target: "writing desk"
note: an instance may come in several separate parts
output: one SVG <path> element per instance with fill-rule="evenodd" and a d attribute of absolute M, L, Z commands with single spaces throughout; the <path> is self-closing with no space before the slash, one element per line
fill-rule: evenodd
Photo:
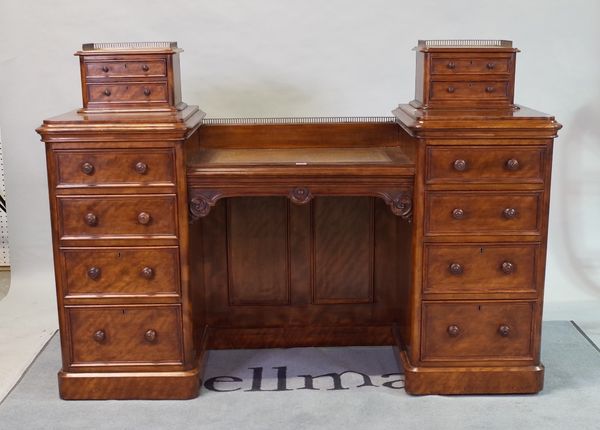
<path fill-rule="evenodd" d="M 391 117 L 350 118 L 208 119 L 198 108 L 184 104 L 177 86 L 178 50 L 174 45 L 92 46 L 80 52 L 84 108 L 46 121 L 38 130 L 46 144 L 63 367 L 59 374 L 60 395 L 66 399 L 177 399 L 195 397 L 199 391 L 206 349 L 313 346 L 394 345 L 406 379 L 406 390 L 411 394 L 530 393 L 543 389 L 540 343 L 552 145 L 560 125 L 550 116 L 511 103 L 515 49 L 505 41 L 472 44 L 453 41 L 451 45 L 419 44 L 417 63 L 426 87 L 411 104 L 398 106 Z"/>

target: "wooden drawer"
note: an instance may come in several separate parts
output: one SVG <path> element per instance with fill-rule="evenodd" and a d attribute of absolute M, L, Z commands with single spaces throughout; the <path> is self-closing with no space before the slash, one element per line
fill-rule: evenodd
<path fill-rule="evenodd" d="M 129 78 L 152 77 L 166 77 L 166 60 L 153 58 L 148 60 L 125 61 L 125 60 L 117 61 L 119 60 L 92 62 L 85 62 L 85 72 L 88 78 Z"/>
<path fill-rule="evenodd" d="M 71 344 L 71 361 L 72 365 L 111 364 L 177 364 L 183 361 L 181 327 L 181 315 L 179 306 L 149 306 L 143 307 L 123 306 L 121 307 L 67 307 L 66 312 Z"/>
<path fill-rule="evenodd" d="M 424 265 L 424 294 L 447 293 L 535 292 L 536 286 L 537 258 L 540 246 L 536 244 L 521 244 L 517 245 L 477 244 L 470 245 L 456 244 L 427 244 L 425 248 Z"/>
<path fill-rule="evenodd" d="M 511 359 L 531 359 L 533 355 L 533 332 L 532 321 L 534 310 L 534 302 L 510 302 L 452 303 L 431 302 L 423 304 L 423 328 L 421 348 L 422 360 L 436 360 Z"/>
<path fill-rule="evenodd" d="M 543 183 L 546 154 L 546 148 L 490 147 L 455 146 L 457 147 L 428 147 L 427 152 L 427 183 L 446 182 L 460 183 L 465 182 L 475 183 L 480 182 L 516 182 Z"/>
<path fill-rule="evenodd" d="M 64 293 L 65 297 L 95 297 L 132 295 L 145 296 L 167 295 L 178 296 L 180 291 L 179 270 L 179 249 L 175 247 L 162 247 L 158 248 L 86 248 L 62 249 L 63 270 L 65 282 Z"/>
<path fill-rule="evenodd" d="M 136 150 L 108 149 L 104 150 L 96 150 L 68 151 L 58 150 L 54 152 L 57 171 L 57 182 L 59 186 L 77 186 L 111 184 L 159 184 L 174 185 L 175 181 L 174 155 L 172 150 L 154 150 L 150 149 Z"/>
<path fill-rule="evenodd" d="M 497 99 L 503 101 L 509 100 L 510 94 L 509 81 L 498 80 L 492 81 L 432 81 L 430 91 L 430 101 L 445 100 L 490 100 Z"/>
<path fill-rule="evenodd" d="M 540 214 L 541 192 L 520 193 L 466 192 L 428 192 L 426 199 L 426 207 L 425 222 L 426 234 L 517 234 L 532 233 L 539 234 L 541 219 Z"/>
<path fill-rule="evenodd" d="M 176 208 L 176 195 L 168 195 L 113 196 L 61 196 L 57 198 L 58 204 L 59 234 L 62 239 L 71 238 L 104 238 L 133 236 L 140 237 L 162 236 L 176 237 L 177 233 Z"/>
<path fill-rule="evenodd" d="M 479 56 L 467 56 L 458 58 L 454 57 L 444 57 L 432 56 L 430 70 L 432 74 L 440 74 L 444 75 L 451 74 L 506 74 L 511 73 L 510 57 L 482 56 L 480 53 Z"/>
<path fill-rule="evenodd" d="M 88 84 L 87 87 L 89 103 L 111 103 L 115 102 L 122 103 L 156 102 L 160 103 L 164 103 L 168 102 L 167 83 L 104 83 L 102 84 Z"/>

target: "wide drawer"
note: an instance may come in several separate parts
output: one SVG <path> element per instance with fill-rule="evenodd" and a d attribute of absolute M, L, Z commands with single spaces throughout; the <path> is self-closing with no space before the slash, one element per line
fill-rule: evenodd
<path fill-rule="evenodd" d="M 85 69 L 87 78 L 128 78 L 151 77 L 166 77 L 166 59 L 158 60 L 154 58 L 150 60 L 124 61 L 111 60 L 113 61 L 85 62 Z"/>
<path fill-rule="evenodd" d="M 505 359 L 531 359 L 533 355 L 533 326 L 534 302 L 498 302 L 452 303 L 431 302 L 423 304 L 423 328 L 421 350 L 422 360 L 442 360 Z"/>
<path fill-rule="evenodd" d="M 431 69 L 431 74 L 507 74 L 511 72 L 510 61 L 510 57 L 504 57 L 482 56 L 476 57 L 472 56 L 458 57 L 448 57 L 440 58 L 432 55 L 430 71 Z"/>
<path fill-rule="evenodd" d="M 426 213 L 425 222 L 426 234 L 517 234 L 532 233 L 539 234 L 541 218 L 540 216 L 541 192 L 521 193 L 461 192 L 429 192 L 426 199 Z"/>
<path fill-rule="evenodd" d="M 509 99 L 510 92 L 509 89 L 509 81 L 497 80 L 493 81 L 431 81 L 430 96 L 430 101 L 443 100 L 473 100 L 477 99 L 486 100 L 498 99 L 504 101 Z"/>
<path fill-rule="evenodd" d="M 179 249 L 175 247 L 158 247 L 156 248 L 84 248 L 62 249 L 65 284 L 64 293 L 65 297 L 97 297 L 130 295 L 145 296 L 168 295 L 178 296 L 180 291 L 179 272 Z"/>
<path fill-rule="evenodd" d="M 473 183 L 482 182 L 520 182 L 543 183 L 546 152 L 545 148 L 492 147 L 455 146 L 457 147 L 428 147 L 427 152 L 427 183 L 448 182 L 469 182 Z"/>
<path fill-rule="evenodd" d="M 181 327 L 181 314 L 179 306 L 158 306 L 136 307 L 125 306 L 121 307 L 66 307 L 67 322 L 71 339 L 71 361 L 72 365 L 109 364 L 157 364 L 162 363 L 177 364 L 182 362 L 183 354 Z"/>
<path fill-rule="evenodd" d="M 177 233 L 176 208 L 176 195 L 159 195 L 129 196 L 61 196 L 57 198 L 58 204 L 59 234 L 62 239 L 71 238 L 104 238 L 133 236 L 142 237 L 160 236 L 165 237 L 176 237 Z"/>
<path fill-rule="evenodd" d="M 54 152 L 57 166 L 57 182 L 59 186 L 77 186 L 111 184 L 164 184 L 171 185 L 175 183 L 174 164 L 174 158 L 173 149 L 159 150 L 148 149 L 138 150 L 107 149 L 105 150 L 96 150 L 68 151 L 59 150 Z"/>
<path fill-rule="evenodd" d="M 116 102 L 121 103 L 158 102 L 163 103 L 168 102 L 167 83 L 104 83 L 102 84 L 87 84 L 88 98 L 89 103 L 109 103 Z"/>
<path fill-rule="evenodd" d="M 517 245 L 479 244 L 468 245 L 456 244 L 427 244 L 425 248 L 424 265 L 424 294 L 449 293 L 534 292 L 536 288 L 537 257 L 539 250 L 539 244 L 521 244 Z"/>

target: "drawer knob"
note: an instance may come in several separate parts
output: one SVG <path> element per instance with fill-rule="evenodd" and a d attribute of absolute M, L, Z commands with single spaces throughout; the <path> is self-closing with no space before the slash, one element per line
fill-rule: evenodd
<path fill-rule="evenodd" d="M 449 86 L 448 88 L 447 86 L 447 92 L 449 93 L 453 93 L 455 92 L 455 88 L 453 86 Z"/>
<path fill-rule="evenodd" d="M 456 337 L 460 334 L 460 330 L 459 326 L 455 325 L 449 325 L 447 329 L 447 332 L 450 337 Z"/>
<path fill-rule="evenodd" d="M 102 330 L 98 330 L 93 334 L 93 338 L 96 342 L 101 343 L 105 341 L 106 337 L 106 335 L 104 331 Z"/>
<path fill-rule="evenodd" d="M 98 222 L 98 218 L 95 214 L 90 212 L 85 215 L 85 221 L 87 225 L 92 227 L 97 226 Z"/>
<path fill-rule="evenodd" d="M 99 267 L 93 266 L 88 269 L 87 274 L 90 279 L 95 280 L 99 279 L 99 278 L 101 274 L 101 270 Z"/>
<path fill-rule="evenodd" d="M 467 164 L 465 160 L 461 159 L 458 159 L 454 161 L 453 166 L 456 171 L 465 171 L 467 167 Z"/>
<path fill-rule="evenodd" d="M 105 89 L 104 91 L 104 95 L 108 97 L 109 95 L 110 97 L 111 93 L 110 89 Z"/>
<path fill-rule="evenodd" d="M 139 223 L 143 225 L 145 225 L 149 224 L 151 220 L 151 215 L 146 212 L 143 212 L 139 213 L 137 218 Z"/>
<path fill-rule="evenodd" d="M 146 72 L 149 70 L 149 66 L 147 64 L 143 64 L 145 65 L 142 65 L 142 69 L 145 73 Z"/>
<path fill-rule="evenodd" d="M 503 210 L 503 216 L 507 219 L 513 219 L 515 218 L 517 214 L 517 210 L 514 208 L 507 208 Z"/>
<path fill-rule="evenodd" d="M 81 166 L 81 170 L 84 174 L 89 175 L 93 174 L 94 170 L 94 165 L 88 162 L 84 162 Z"/>
<path fill-rule="evenodd" d="M 150 329 L 146 331 L 144 335 L 144 338 L 147 342 L 152 343 L 156 341 L 157 337 L 157 333 L 155 330 L 151 329 Z"/>
<path fill-rule="evenodd" d="M 135 171 L 140 174 L 145 174 L 147 171 L 148 167 L 146 163 L 139 161 L 141 162 L 137 162 L 134 167 Z"/>
<path fill-rule="evenodd" d="M 491 93 L 495 91 L 495 88 L 492 86 L 487 86 L 485 89 L 485 90 L 487 93 Z"/>
<path fill-rule="evenodd" d="M 506 274 L 510 274 L 514 272 L 515 268 L 515 266 L 512 262 L 508 261 L 504 261 L 501 266 L 502 271 Z"/>
<path fill-rule="evenodd" d="M 450 61 L 447 65 L 447 68 L 452 70 L 455 69 L 456 65 L 454 62 Z"/>
<path fill-rule="evenodd" d="M 450 263 L 449 269 L 450 273 L 454 275 L 459 275 L 463 273 L 464 269 L 462 265 L 458 263 L 452 263 L 451 265 Z"/>
<path fill-rule="evenodd" d="M 504 325 L 500 325 L 498 329 L 498 333 L 503 337 L 505 337 L 509 336 L 510 332 L 511 331 L 510 326 L 506 325 L 502 324 Z"/>
<path fill-rule="evenodd" d="M 487 63 L 486 67 L 488 68 L 486 69 L 493 70 L 495 67 L 495 63 L 491 62 L 489 63 Z"/>
<path fill-rule="evenodd" d="M 508 170 L 514 171 L 520 168 L 519 161 L 516 159 L 509 159 L 506 163 L 505 165 Z"/>
<path fill-rule="evenodd" d="M 148 88 L 145 88 L 144 91 L 144 95 L 146 96 L 150 96 L 151 92 L 152 91 Z"/>
<path fill-rule="evenodd" d="M 102 67 L 102 71 L 106 73 L 110 72 L 109 71 L 109 67 L 105 65 L 105 66 Z"/>
<path fill-rule="evenodd" d="M 152 279 L 154 276 L 154 270 L 150 267 L 145 266 L 141 271 L 141 275 L 146 279 Z"/>
<path fill-rule="evenodd" d="M 463 219 L 465 215 L 464 210 L 459 208 L 455 208 L 452 212 L 452 216 L 453 218 L 458 220 Z"/>

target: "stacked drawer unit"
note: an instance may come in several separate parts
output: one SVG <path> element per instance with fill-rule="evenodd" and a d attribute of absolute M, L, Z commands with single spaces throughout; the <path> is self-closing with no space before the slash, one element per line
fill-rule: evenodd
<path fill-rule="evenodd" d="M 512 104 L 516 50 L 509 41 L 436 41 L 419 41 L 417 60 L 416 99 L 408 105 L 401 105 L 394 113 L 405 130 L 417 140 L 418 150 L 415 198 L 422 199 L 416 202 L 414 257 L 413 305 L 418 309 L 411 317 L 413 330 L 402 355 L 405 367 L 407 391 L 417 394 L 527 393 L 542 390 L 544 372 L 540 362 L 541 323 L 553 137 L 560 127 L 552 117 Z"/>
<path fill-rule="evenodd" d="M 177 48 L 176 42 L 156 42 L 158 43 L 118 44 L 85 44 L 75 55 L 79 56 L 83 99 L 83 112 L 103 110 L 113 111 L 163 111 L 182 110 L 186 105 L 181 100 L 179 64 L 179 54 L 182 50 Z"/>
<path fill-rule="evenodd" d="M 458 41 L 420 40 L 417 49 L 417 67 L 416 96 L 411 105 L 425 109 L 442 107 L 467 108 L 488 108 L 503 107 L 513 104 L 514 96 L 515 56 L 518 50 L 512 47 L 512 42 L 503 40 L 493 41 L 482 41 L 474 46 L 473 41 Z"/>
<path fill-rule="evenodd" d="M 120 112 L 126 101 L 121 100 L 100 111 L 74 112 L 46 120 L 38 130 L 46 144 L 50 200 L 63 364 L 59 377 L 60 394 L 64 399 L 95 398 L 187 398 L 196 396 L 199 384 L 196 351 L 193 345 L 189 302 L 183 298 L 187 291 L 187 203 L 183 146 L 200 124 L 203 114 L 195 107 L 188 107 L 182 111 L 155 112 L 155 103 L 151 99 L 140 105 L 139 112 Z M 83 80 L 83 101 L 96 83 L 89 83 L 100 64 L 107 64 L 108 82 L 127 66 L 127 80 L 135 67 L 144 72 L 140 64 L 147 64 L 151 75 L 169 76 L 170 67 L 165 48 L 135 46 L 131 52 L 108 48 L 80 52 L 86 76 Z"/>

